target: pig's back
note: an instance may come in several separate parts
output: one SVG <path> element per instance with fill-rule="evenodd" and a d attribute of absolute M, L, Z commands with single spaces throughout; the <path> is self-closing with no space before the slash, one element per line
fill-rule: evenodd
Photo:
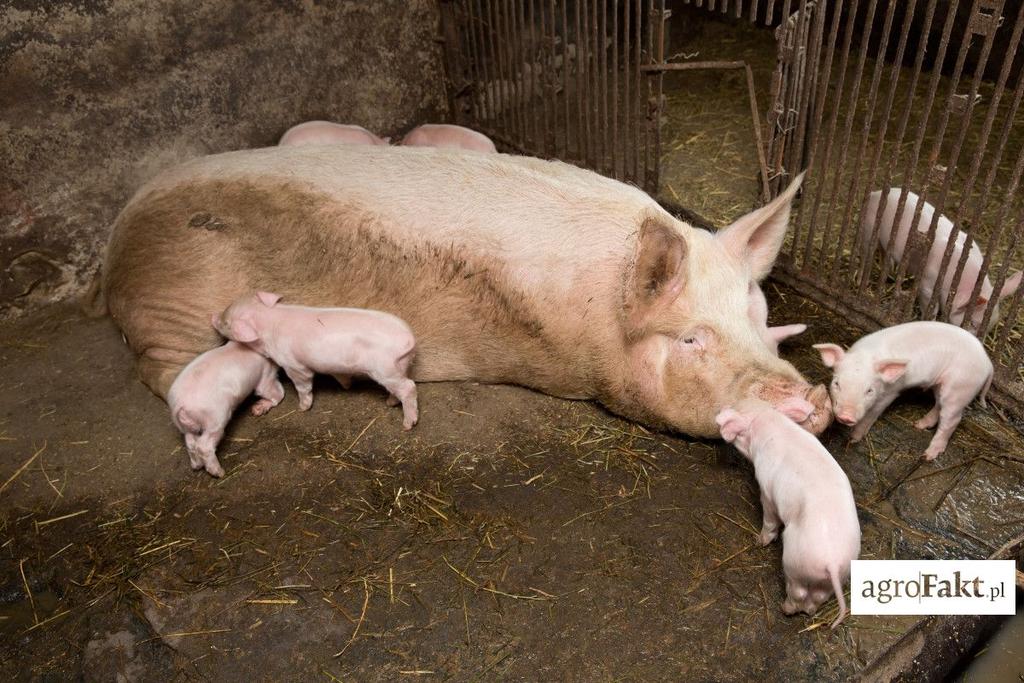
<path fill-rule="evenodd" d="M 917 365 L 939 372 L 948 367 L 960 367 L 977 370 L 991 370 L 991 363 L 981 342 L 971 333 L 954 325 L 935 321 L 915 321 L 882 329 L 864 337 L 851 347 L 850 352 L 863 351 L 870 353 L 873 358 L 903 358 L 911 361 L 911 366 Z"/>
<path fill-rule="evenodd" d="M 259 380 L 264 364 L 269 362 L 257 353 L 234 342 L 228 342 L 198 356 L 183 369 L 172 385 L 168 395 L 168 402 L 171 406 L 182 405 L 198 406 L 207 404 L 214 405 L 222 403 L 226 397 L 247 396 L 254 390 Z"/>

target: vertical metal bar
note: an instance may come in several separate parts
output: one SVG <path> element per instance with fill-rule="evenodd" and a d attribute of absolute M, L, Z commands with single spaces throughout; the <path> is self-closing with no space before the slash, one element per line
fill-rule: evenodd
<path fill-rule="evenodd" d="M 452 16 L 454 9 L 451 0 L 440 2 L 441 25 L 444 48 L 445 79 L 446 83 L 445 92 L 448 108 L 448 116 L 456 123 L 461 123 L 461 118 L 456 106 L 455 93 L 463 77 L 461 67 L 461 54 L 458 28 L 459 22 Z"/>
<path fill-rule="evenodd" d="M 660 182 L 661 148 L 661 122 L 664 96 L 663 89 L 664 72 L 659 70 L 654 77 L 656 81 L 656 88 L 653 111 L 654 143 L 652 154 L 652 177 L 650 181 L 652 196 L 658 193 Z M 652 18 L 652 22 L 657 32 L 655 58 L 659 64 L 665 64 L 665 48 L 668 13 L 665 7 L 665 0 L 659 0 L 656 19 Z"/>
<path fill-rule="evenodd" d="M 470 36 L 471 52 L 471 62 L 473 66 L 471 73 L 472 85 L 470 92 L 471 117 L 478 127 L 482 122 L 484 118 L 483 114 L 486 108 L 482 99 L 485 95 L 486 78 L 483 73 L 484 61 L 477 35 L 479 20 L 474 11 L 474 0 L 466 0 L 465 5 L 467 10 L 468 20 L 467 28 Z"/>
<path fill-rule="evenodd" d="M 612 178 L 622 179 L 619 166 L 619 127 L 618 106 L 620 95 L 618 80 L 619 68 L 619 36 L 618 31 L 619 27 L 617 2 L 612 2 L 612 64 L 611 68 L 612 86 L 612 99 L 611 132 L 612 137 L 611 150 L 611 160 Z"/>
<path fill-rule="evenodd" d="M 599 80 L 601 45 L 599 45 L 598 27 L 598 5 L 601 0 L 590 0 L 590 53 L 588 87 L 588 136 L 590 143 L 590 168 L 599 171 L 601 167 L 600 158 L 600 87 Z"/>
<path fill-rule="evenodd" d="M 972 226 L 977 226 L 985 203 L 985 197 L 980 197 L 974 204 L 974 211 L 967 210 L 981 164 L 1010 71 L 1017 52 L 1024 26 L 1024 5 L 1021 5 L 997 81 L 995 90 L 991 97 L 979 141 L 975 147 L 973 160 L 967 181 L 962 189 L 960 217 L 971 216 L 967 223 Z M 996 221 L 986 249 L 981 269 L 969 298 L 963 321 L 965 325 L 971 318 L 989 267 L 990 258 L 1002 232 L 1003 225 L 1001 221 Z M 1000 143 L 995 151 L 986 187 L 991 187 L 995 172 L 1002 158 L 1008 133 L 1015 115 L 1017 100 L 1013 110 L 1007 117 Z M 959 284 L 974 241 L 972 234 L 965 231 L 964 243 L 952 277 L 952 281 Z M 989 299 L 983 319 L 987 321 L 997 302 Z M 941 307 L 945 310 L 952 310 L 953 291 Z M 979 337 L 984 337 L 984 328 L 980 328 Z M 971 101 L 965 116 L 970 112 Z M 945 269 L 939 274 L 944 277 Z"/>
<path fill-rule="evenodd" d="M 511 136 L 511 127 L 509 123 L 508 107 L 506 102 L 508 95 L 506 91 L 507 77 L 504 61 L 499 46 L 501 42 L 496 6 L 502 0 L 485 0 L 488 13 L 488 19 L 490 26 L 491 34 L 486 42 L 490 47 L 493 57 L 495 77 L 491 85 L 495 102 L 495 106 L 491 113 L 494 120 L 493 126 L 505 131 Z"/>
<path fill-rule="evenodd" d="M 813 168 L 815 158 L 821 135 L 821 125 L 824 115 L 825 107 L 828 100 L 829 86 L 831 82 L 832 66 L 835 54 L 835 48 L 838 38 L 840 13 L 837 8 L 833 13 L 826 54 L 825 64 L 823 68 L 817 65 L 820 73 L 821 83 L 817 90 L 822 93 L 816 104 L 814 115 L 814 135 L 810 138 L 807 159 L 808 168 Z M 813 232 L 816 228 L 815 218 L 813 214 L 805 210 L 806 202 L 800 206 L 798 218 L 794 223 L 791 253 L 791 260 L 793 272 L 803 268 L 803 264 L 798 262 L 798 258 L 802 224 L 807 223 L 808 241 L 813 240 Z M 809 187 L 804 187 L 805 197 L 813 196 Z M 808 248 L 804 247 L 804 254 L 808 253 Z"/>
<path fill-rule="evenodd" d="M 986 247 L 976 283 L 971 294 L 971 300 L 978 298 L 981 286 L 988 274 L 991 264 L 991 259 L 1001 238 L 1010 206 L 1014 203 L 1024 167 L 1024 145 L 1019 151 L 1012 178 L 1005 194 L 1005 198 L 997 218 L 993 223 L 993 231 Z M 1020 233 L 1011 234 L 1011 244 L 1003 256 L 1003 263 L 996 281 L 993 286 L 993 295 L 987 304 L 978 336 L 983 339 L 998 302 L 996 295 L 1004 283 Z M 973 312 L 973 305 L 965 312 L 964 321 L 969 320 Z M 965 238 L 964 253 L 969 253 L 970 245 Z M 1012 329 L 1015 318 L 1010 318 L 1010 322 L 1003 327 Z M 998 355 L 1000 349 L 996 348 L 993 355 Z M 954 275 L 955 282 L 959 275 Z M 1024 84 L 1024 77 L 1020 81 Z"/>
<path fill-rule="evenodd" d="M 900 77 L 905 50 L 918 0 L 909 0 L 910 4 L 906 10 L 897 45 L 896 55 L 891 65 L 889 87 L 875 142 L 874 150 L 867 175 L 868 181 L 868 192 L 870 192 L 883 150 Z M 858 230 L 855 234 L 855 245 L 850 257 L 848 284 L 855 286 L 859 280 L 859 268 L 863 268 L 865 264 L 859 264 L 857 258 L 859 254 L 863 254 L 866 246 L 863 242 L 863 237 Z M 859 186 L 859 173 L 854 176 L 858 182 L 847 195 L 848 201 L 847 214 L 844 218 L 844 226 L 854 202 L 862 196 Z M 870 144 L 866 127 L 861 147 L 865 148 Z M 885 52 L 883 45 L 875 59 L 880 61 L 884 60 Z M 893 13 L 894 8 L 890 6 L 889 13 Z M 902 140 L 902 127 L 900 136 Z M 924 53 L 923 49 L 919 52 Z"/>
<path fill-rule="evenodd" d="M 836 135 L 836 131 L 846 77 L 847 67 L 856 15 L 859 7 L 859 0 L 852 0 L 852 6 L 847 23 L 842 50 L 841 63 L 839 69 L 839 79 L 834 100 L 835 104 L 831 114 L 828 133 L 825 138 L 825 147 L 822 167 L 823 171 L 819 180 L 819 190 L 816 194 L 811 216 L 811 225 L 817 228 L 817 217 L 824 194 L 820 189 L 824 187 L 828 170 L 831 166 L 832 150 Z M 809 268 L 811 264 L 813 249 L 813 244 L 816 230 L 812 229 L 808 231 L 801 261 L 801 271 L 805 277 L 810 276 Z"/>
<path fill-rule="evenodd" d="M 950 89 L 945 102 L 937 135 L 928 159 L 929 168 L 934 168 L 940 153 L 945 137 L 946 128 L 951 117 L 956 88 L 959 83 L 971 41 L 965 40 L 961 44 L 956 63 Z M 924 245 L 923 254 L 929 254 L 935 239 L 940 212 L 944 210 L 945 201 L 952 178 L 952 172 L 947 172 L 941 186 L 938 201 L 934 202 L 935 208 Z M 927 260 L 924 258 L 920 260 L 920 267 L 915 268 L 914 278 L 902 316 L 911 317 L 913 310 L 913 301 L 919 290 Z M 968 120 L 964 117 L 961 132 L 947 167 L 955 169 L 966 133 Z M 897 287 L 901 285 L 904 274 L 913 267 L 910 256 L 910 250 L 905 250 L 896 278 Z M 984 63 L 976 73 L 971 93 L 972 100 L 977 90 Z M 923 206 L 923 200 L 915 209 L 912 226 L 917 226 Z M 926 177 L 923 185 L 922 200 L 926 197 L 931 178 Z M 983 50 L 983 59 L 987 60 L 988 47 L 992 44 L 989 38 Z M 978 0 L 972 2 L 972 16 L 977 10 Z M 973 101 L 968 106 L 967 114 L 973 106 Z"/>
<path fill-rule="evenodd" d="M 607 57 L 609 49 L 607 31 L 607 0 L 600 0 L 600 91 L 600 107 L 601 111 L 600 122 L 601 129 L 600 133 L 600 151 L 601 161 L 600 168 L 602 172 L 608 175 L 613 175 L 609 170 L 608 127 L 608 61 Z"/>
<path fill-rule="evenodd" d="M 581 18 L 581 13 L 585 14 L 582 8 L 583 0 L 577 0 L 575 5 L 576 41 L 576 65 L 577 77 L 576 82 L 577 120 L 576 136 L 577 144 L 577 160 L 584 164 L 586 160 L 586 146 L 584 136 L 584 126 L 583 99 L 584 95 L 583 80 L 585 71 L 584 66 L 586 55 L 586 45 Z"/>
<path fill-rule="evenodd" d="M 897 203 L 895 216 L 903 216 L 910 186 L 916 186 L 914 178 L 927 130 L 927 126 L 938 84 L 956 14 L 957 0 L 953 0 L 950 4 L 937 55 L 930 80 L 926 103 L 923 109 L 924 114 L 920 123 L 912 154 L 908 160 L 904 175 L 904 186 Z M 912 241 L 916 236 L 916 230 L 911 229 L 901 262 L 897 266 L 895 290 L 898 294 L 912 251 Z M 920 217 L 925 199 L 928 183 L 926 178 L 915 209 L 911 225 L 915 226 Z M 885 284 L 890 259 L 884 259 L 882 273 L 878 283 L 880 289 Z M 886 254 L 892 253 L 898 231 L 892 230 L 885 250 Z M 889 309 L 890 319 L 900 319 L 898 308 L 899 302 L 895 300 Z M 956 84 L 959 80 L 960 69 L 956 69 L 951 88 L 955 90 Z M 936 139 L 941 143 L 944 131 L 944 125 L 942 125 Z M 908 301 L 913 302 L 912 297 L 908 297 Z"/>
<path fill-rule="evenodd" d="M 513 4 L 514 0 L 503 0 L 502 20 L 504 39 L 501 48 L 506 56 L 511 94 L 510 108 L 512 111 L 514 123 L 513 128 L 517 143 L 524 148 L 528 147 L 528 139 L 523 108 L 525 98 L 523 86 L 522 62 L 520 52 L 521 43 L 515 33 L 515 14 Z"/>
<path fill-rule="evenodd" d="M 858 296 L 863 297 L 867 290 L 870 270 L 880 233 L 882 216 L 888 200 L 888 190 L 891 186 L 899 155 L 896 153 L 891 155 L 885 171 L 884 179 L 881 185 L 881 190 L 884 194 L 876 213 L 866 245 L 862 246 L 862 255 L 866 256 L 860 267 Z M 911 112 L 915 110 L 914 101 L 918 81 L 922 72 L 923 62 L 926 50 L 922 48 L 917 51 L 910 82 L 905 89 L 907 96 L 896 137 L 892 147 L 897 150 L 902 148 L 909 122 Z M 925 17 L 924 25 L 919 35 L 930 35 L 938 0 L 930 0 Z M 877 284 L 879 290 L 884 285 L 884 271 Z M 926 127 L 928 109 L 924 109 L 926 117 L 921 125 Z M 883 271 L 888 268 L 887 260 L 883 266 Z M 905 173 L 909 173 L 913 166 L 909 166 Z M 894 79 L 898 77 L 898 68 Z"/>
<path fill-rule="evenodd" d="M 642 64 L 642 24 L 643 0 L 635 0 L 634 11 L 634 36 L 635 70 L 634 80 L 636 93 L 633 99 L 634 113 L 634 173 L 633 180 L 639 187 L 644 187 L 641 168 L 642 164 L 641 128 L 645 125 L 642 106 L 644 102 L 644 77 L 640 69 Z"/>
<path fill-rule="evenodd" d="M 570 137 L 570 102 L 569 79 L 570 65 L 576 62 L 575 56 L 570 61 L 570 35 L 568 17 L 567 2 L 562 1 L 561 6 L 562 31 L 561 40 L 563 56 L 562 69 L 564 124 L 563 130 L 564 136 L 564 148 L 563 157 L 569 157 Z M 575 43 L 571 43 L 573 55 L 578 55 L 578 48 Z"/>
<path fill-rule="evenodd" d="M 635 97 L 631 91 L 631 75 L 632 71 L 630 58 L 631 54 L 630 43 L 631 38 L 630 23 L 631 16 L 630 7 L 631 0 L 626 0 L 623 4 L 623 34 L 624 42 L 623 55 L 624 59 L 623 72 L 624 85 L 623 90 L 623 163 L 622 180 L 630 180 L 633 176 L 630 171 L 632 158 L 634 154 L 634 147 L 629 143 L 632 139 L 631 114 Z"/>
<path fill-rule="evenodd" d="M 838 237 L 834 242 L 834 250 L 827 237 L 823 245 L 822 253 L 831 260 L 831 268 L 828 276 L 831 281 L 835 282 L 843 262 L 842 258 L 843 248 L 846 243 L 855 202 L 849 199 L 859 196 L 859 187 L 865 152 L 869 146 L 871 130 L 875 112 L 875 105 L 881 80 L 881 74 L 890 37 L 894 13 L 890 11 L 885 13 L 882 33 L 875 56 L 862 125 L 860 144 L 856 145 L 854 164 L 845 196 L 847 200 L 842 215 Z M 866 35 L 862 39 L 862 56 L 867 53 L 870 36 Z M 854 108 L 850 115 L 851 129 L 854 122 L 854 113 L 860 101 L 856 100 L 850 105 Z M 841 164 L 836 174 L 836 187 L 839 184 L 843 166 Z M 858 72 L 858 83 L 862 77 Z M 853 132 L 849 129 L 848 136 Z M 847 157 L 844 150 L 843 158 Z M 873 9 L 871 15 L 873 22 Z"/>

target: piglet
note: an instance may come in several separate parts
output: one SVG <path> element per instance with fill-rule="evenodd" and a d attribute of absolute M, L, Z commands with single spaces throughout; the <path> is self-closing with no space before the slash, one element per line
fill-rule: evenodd
<path fill-rule="evenodd" d="M 486 153 L 497 153 L 496 146 L 487 136 L 465 127 L 445 124 L 424 124 L 410 131 L 400 143 L 404 146 L 417 146 L 458 148 Z"/>
<path fill-rule="evenodd" d="M 284 398 L 284 389 L 277 377 L 278 366 L 242 344 L 230 341 L 198 356 L 182 370 L 173 383 L 167 396 L 174 424 L 184 436 L 192 468 L 196 470 L 203 469 L 215 477 L 223 477 L 224 471 L 216 456 L 216 449 L 235 408 L 254 391 L 261 399 L 252 406 L 252 415 L 264 415 Z"/>
<path fill-rule="evenodd" d="M 938 428 L 923 457 L 930 462 L 944 451 L 951 435 L 961 420 L 964 408 L 980 393 L 982 407 L 993 375 L 993 365 L 980 341 L 970 333 L 954 325 L 931 321 L 918 321 L 886 328 L 861 338 L 847 352 L 834 343 L 816 344 L 824 364 L 834 371 L 830 389 L 836 420 L 854 427 L 850 440 L 857 442 L 863 437 L 882 413 L 901 392 L 911 387 L 932 388 L 936 405 L 914 425 L 919 429 Z"/>
<path fill-rule="evenodd" d="M 366 375 L 389 391 L 389 405 L 403 404 L 404 429 L 411 429 L 418 420 L 416 385 L 407 375 L 415 353 L 415 338 L 409 326 L 398 317 L 379 311 L 350 308 L 319 308 L 279 304 L 280 295 L 260 291 L 238 299 L 221 314 L 212 316 L 212 324 L 224 337 L 244 344 L 278 364 L 292 381 L 299 393 L 299 409 L 308 410 L 312 404 L 312 381 L 315 372 L 332 375 L 345 387 L 349 386 L 353 375 Z"/>
<path fill-rule="evenodd" d="M 806 419 L 814 407 L 804 399 L 792 398 L 781 403 L 778 410 L 758 399 L 746 399 L 721 411 L 716 417 L 723 439 L 731 443 L 752 462 L 761 494 L 764 521 L 759 540 L 763 546 L 772 543 L 782 524 L 783 558 L 787 596 L 781 607 L 787 616 L 802 611 L 812 615 L 834 593 L 839 606 L 839 614 L 830 626 L 834 629 L 848 614 L 842 587 L 849 576 L 851 561 L 859 556 L 861 535 L 854 498 L 848 478 L 831 455 L 814 436 L 792 421 Z"/>
<path fill-rule="evenodd" d="M 774 354 L 778 356 L 778 345 L 790 337 L 803 333 L 808 327 L 804 324 L 796 324 L 768 327 L 767 323 L 768 317 L 768 311 L 766 299 L 760 286 L 755 282 L 751 280 L 748 291 L 748 316 L 757 328 L 760 335 L 765 344 Z"/>
<path fill-rule="evenodd" d="M 941 213 L 937 221 L 934 241 L 929 251 L 918 293 L 919 304 L 924 308 L 936 288 L 942 259 L 950 238 L 955 239 L 955 245 L 942 282 L 938 287 L 943 311 L 951 323 L 960 326 L 971 302 L 970 298 L 976 284 L 984 257 L 976 242 L 972 241 L 950 310 L 946 310 L 946 301 L 953 284 L 953 277 L 964 248 L 965 234 Z M 913 217 L 920 198 L 913 192 L 908 191 L 892 251 L 886 255 L 894 266 L 902 258 L 907 242 Z M 861 214 L 861 239 L 867 257 L 871 248 L 870 237 L 874 227 L 879 205 L 883 200 L 883 191 L 875 191 L 869 194 Z M 892 188 L 888 193 L 879 228 L 878 243 L 884 253 L 887 249 L 901 193 L 901 188 Z M 985 310 L 993 296 L 994 288 L 986 274 L 967 326 L 975 335 L 980 333 Z M 989 324 L 994 326 L 999 318 L 999 302 L 1014 293 L 1019 287 L 1024 273 L 1017 271 L 1006 278 L 1003 286 L 997 294 Z M 924 201 L 916 228 L 923 236 L 927 234 L 935 213 L 935 207 Z"/>
<path fill-rule="evenodd" d="M 285 132 L 277 145 L 282 146 L 308 145 L 319 144 L 342 144 L 388 146 L 390 138 L 381 138 L 361 126 L 346 124 L 341 124 L 325 121 L 309 121 L 294 126 Z"/>

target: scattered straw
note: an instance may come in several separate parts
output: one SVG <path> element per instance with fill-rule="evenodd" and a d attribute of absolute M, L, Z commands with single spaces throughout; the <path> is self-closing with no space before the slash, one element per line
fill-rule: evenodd
<path fill-rule="evenodd" d="M 44 442 L 43 446 L 40 448 L 23 464 L 0 486 L 0 494 L 7 488 L 7 486 L 11 483 L 46 449 L 48 443 Z"/>

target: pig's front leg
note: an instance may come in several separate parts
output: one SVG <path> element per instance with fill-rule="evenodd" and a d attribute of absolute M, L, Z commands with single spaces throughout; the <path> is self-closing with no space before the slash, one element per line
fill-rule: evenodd
<path fill-rule="evenodd" d="M 762 492 L 761 496 L 761 500 L 763 511 L 763 525 L 759 537 L 759 541 L 762 546 L 766 546 L 777 538 L 780 522 L 777 510 L 773 502 Z"/>
<path fill-rule="evenodd" d="M 297 391 L 299 398 L 299 409 L 305 411 L 309 410 L 313 402 L 312 389 L 314 373 L 308 369 L 303 367 L 285 367 L 284 369 L 287 376 L 293 383 Z"/>
<path fill-rule="evenodd" d="M 196 437 L 195 444 L 195 453 L 202 462 L 202 465 L 209 474 L 218 478 L 223 477 L 225 472 L 216 455 L 216 448 L 224 433 L 223 428 L 208 430 Z"/>
<path fill-rule="evenodd" d="M 944 451 L 952 434 L 961 420 L 964 406 L 961 400 L 956 400 L 960 397 L 944 396 L 940 401 L 939 409 L 938 428 L 923 456 L 924 460 L 931 461 Z"/>
<path fill-rule="evenodd" d="M 390 376 L 388 377 L 374 377 L 375 381 L 382 385 L 393 397 L 397 398 L 403 408 L 403 429 L 410 430 L 418 421 L 418 405 L 416 384 L 405 376 Z"/>
<path fill-rule="evenodd" d="M 255 393 L 261 398 L 252 407 L 251 411 L 254 416 L 262 416 L 282 401 L 285 393 L 282 385 L 277 376 L 276 366 L 272 371 L 265 372 L 260 383 L 256 388 Z"/>
<path fill-rule="evenodd" d="M 895 398 L 895 396 L 881 397 L 866 413 L 862 419 L 855 425 L 851 434 L 851 443 L 858 443 L 867 433 L 883 412 L 885 411 Z"/>

